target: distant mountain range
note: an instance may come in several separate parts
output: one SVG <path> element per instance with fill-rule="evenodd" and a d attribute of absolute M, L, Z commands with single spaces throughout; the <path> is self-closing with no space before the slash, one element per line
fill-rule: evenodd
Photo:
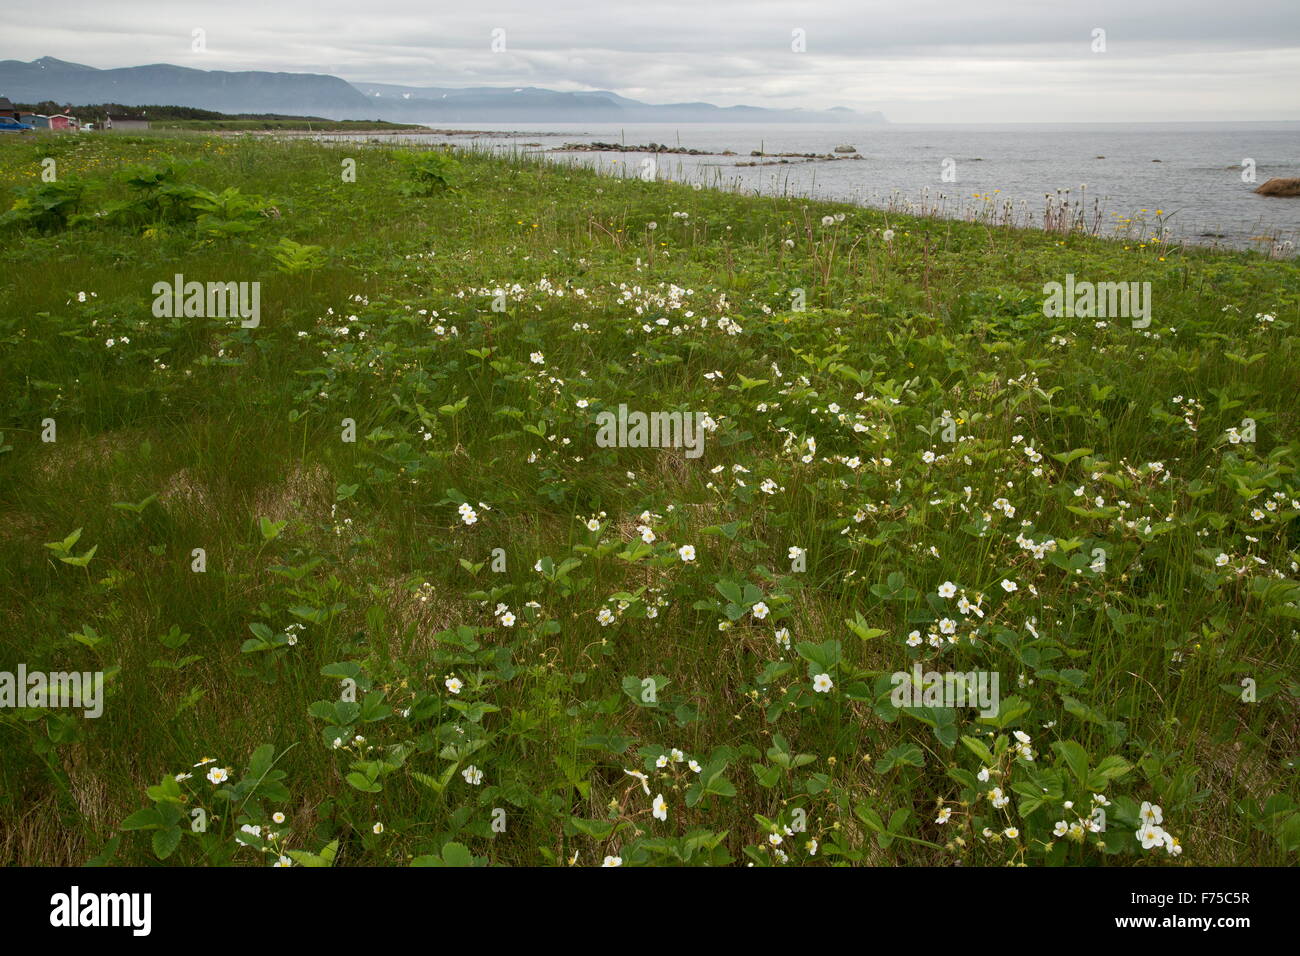
<path fill-rule="evenodd" d="M 373 83 L 356 83 L 352 86 L 366 96 L 369 102 L 385 112 L 380 118 L 422 122 L 474 121 L 489 122 L 552 122 L 575 121 L 602 122 L 835 122 L 885 123 L 882 113 L 859 113 L 842 107 L 823 111 L 801 110 L 779 110 L 746 106 L 720 107 L 703 101 L 654 105 L 631 99 L 606 91 L 564 92 L 532 87 L 499 88 L 491 87 L 453 88 L 404 86 Z"/>
<path fill-rule="evenodd" d="M 778 110 L 744 106 L 720 107 L 704 102 L 651 105 L 604 91 L 566 92 L 534 88 L 448 88 L 348 82 L 332 75 L 253 71 L 209 71 L 163 64 L 105 70 L 44 56 L 29 63 L 15 60 L 0 61 L 0 94 L 15 102 L 113 102 L 125 105 L 177 105 L 229 113 L 270 113 L 320 116 L 332 119 L 371 119 L 424 124 L 583 122 L 844 122 L 876 124 L 887 122 L 879 112 L 860 113 L 841 107 L 828 110 Z"/>

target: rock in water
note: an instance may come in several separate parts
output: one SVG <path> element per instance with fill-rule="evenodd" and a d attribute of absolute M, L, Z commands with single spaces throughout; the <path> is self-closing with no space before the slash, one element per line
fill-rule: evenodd
<path fill-rule="evenodd" d="M 1300 197 L 1300 178 L 1271 178 L 1253 191 L 1258 194 L 1267 196 L 1288 197 Z"/>
<path fill-rule="evenodd" d="M 853 153 L 857 152 L 855 147 L 851 145 L 840 145 L 834 148 L 834 153 Z"/>

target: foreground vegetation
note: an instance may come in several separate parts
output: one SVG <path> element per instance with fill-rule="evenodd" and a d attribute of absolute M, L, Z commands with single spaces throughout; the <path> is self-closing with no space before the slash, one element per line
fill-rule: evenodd
<path fill-rule="evenodd" d="M 0 710 L 0 860 L 11 863 L 352 864 L 1294 864 L 1300 833 L 1296 772 L 1300 493 L 1295 476 L 1300 275 L 1295 262 L 898 217 L 834 204 L 746 197 L 496 158 L 296 142 L 118 136 L 0 141 L 0 302 L 0 670 L 104 671 L 104 715 L 57 708 Z M 1152 282 L 1152 323 L 1043 316 L 1043 283 L 1078 279 Z M 602 448 L 595 416 L 618 408 L 708 413 L 702 457 L 678 448 Z M 891 705 L 891 673 L 922 669 L 999 674 L 999 712 Z M 155 317 L 153 285 L 185 280 L 261 283 L 258 327 L 227 318 Z"/>

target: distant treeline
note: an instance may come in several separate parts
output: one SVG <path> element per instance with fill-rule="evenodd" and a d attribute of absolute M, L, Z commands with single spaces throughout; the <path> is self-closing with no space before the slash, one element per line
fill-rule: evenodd
<path fill-rule="evenodd" d="M 408 124 L 397 124 L 376 120 L 331 120 L 320 117 L 282 114 L 229 114 L 184 106 L 166 105 L 129 106 L 116 103 L 69 105 L 48 100 L 33 104 L 16 104 L 17 110 L 45 115 L 66 114 L 75 116 L 85 122 L 94 122 L 105 116 L 149 121 L 154 126 L 199 129 L 248 129 L 307 128 L 308 124 L 323 129 L 362 128 L 366 129 L 407 128 Z"/>
<path fill-rule="evenodd" d="M 193 120 L 217 120 L 229 118 L 222 113 L 183 106 L 130 106 L 114 103 L 79 105 L 60 104 L 54 101 L 43 101 L 35 104 L 16 104 L 16 109 L 47 115 L 66 113 L 71 115 L 91 117 L 107 115 L 133 119 L 156 120 L 172 119 Z"/>
<path fill-rule="evenodd" d="M 260 118 L 234 118 L 218 120 L 188 120 L 170 119 L 158 121 L 149 116 L 152 128 L 180 129 L 204 131 L 235 130 L 307 130 L 322 131 L 421 130 L 425 127 L 408 124 L 400 124 L 376 120 L 331 120 L 312 117 L 284 116 L 267 116 Z"/>

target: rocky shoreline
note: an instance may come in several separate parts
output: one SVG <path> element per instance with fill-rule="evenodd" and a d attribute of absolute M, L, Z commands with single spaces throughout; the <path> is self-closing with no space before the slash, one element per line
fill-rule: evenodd
<path fill-rule="evenodd" d="M 675 147 L 652 142 L 646 145 L 631 145 L 603 142 L 586 143 L 572 142 L 550 149 L 554 152 L 618 152 L 661 153 L 702 156 L 719 155 L 739 155 L 733 151 L 728 150 L 721 153 L 678 146 Z"/>
<path fill-rule="evenodd" d="M 630 145 L 596 141 L 591 143 L 572 142 L 551 148 L 549 152 L 601 152 L 642 153 L 732 157 L 741 155 L 733 150 L 712 151 L 678 146 L 670 146 L 653 142 L 643 145 Z M 860 160 L 865 158 L 850 146 L 839 146 L 830 154 L 789 152 L 773 153 L 753 149 L 749 154 L 753 161 L 739 161 L 733 164 L 739 167 L 748 167 L 785 164 L 798 161 L 805 162 L 820 162 L 840 160 Z"/>
<path fill-rule="evenodd" d="M 862 160 L 866 158 L 854 150 L 850 152 L 838 147 L 834 153 L 823 154 L 811 153 L 767 153 L 760 151 L 752 151 L 750 155 L 759 159 L 748 162 L 739 162 L 734 165 L 740 167 L 749 167 L 788 164 L 794 162 L 821 162 L 843 160 Z"/>

